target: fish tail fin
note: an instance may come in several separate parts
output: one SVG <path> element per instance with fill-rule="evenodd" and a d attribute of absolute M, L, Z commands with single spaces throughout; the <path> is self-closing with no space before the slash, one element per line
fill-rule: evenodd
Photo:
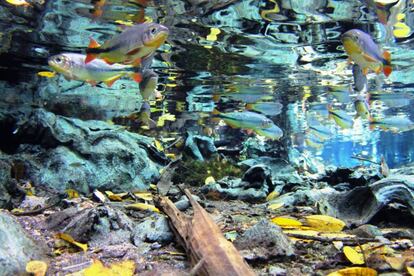
<path fill-rule="evenodd" d="M 92 61 L 97 58 L 98 55 L 97 54 L 89 53 L 86 55 L 85 62 L 84 60 L 85 64 L 86 64 Z"/>
<path fill-rule="evenodd" d="M 383 70 L 384 75 L 387 77 L 391 74 L 392 70 L 391 63 L 391 55 L 388 51 L 384 51 L 383 53 L 383 57 L 385 61 L 384 63 Z"/>
<path fill-rule="evenodd" d="M 93 50 L 96 49 L 100 48 L 100 44 L 97 42 L 92 38 L 90 38 L 90 42 L 87 49 L 86 50 L 87 56 L 86 54 L 85 63 L 86 64 L 90 62 L 96 58 L 97 58 L 98 54 Z"/>

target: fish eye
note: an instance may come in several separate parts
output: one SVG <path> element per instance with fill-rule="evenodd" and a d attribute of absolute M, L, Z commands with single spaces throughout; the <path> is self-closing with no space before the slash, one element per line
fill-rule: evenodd
<path fill-rule="evenodd" d="M 150 29 L 151 34 L 153 34 L 153 36 L 156 32 L 158 30 L 154 27 Z"/>
<path fill-rule="evenodd" d="M 63 59 L 59 57 L 55 58 L 55 61 L 58 63 L 62 63 L 63 61 Z"/>

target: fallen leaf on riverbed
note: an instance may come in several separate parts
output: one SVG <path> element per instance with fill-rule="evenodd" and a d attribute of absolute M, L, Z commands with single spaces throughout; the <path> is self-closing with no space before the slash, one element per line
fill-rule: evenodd
<path fill-rule="evenodd" d="M 276 210 L 284 206 L 284 203 L 282 202 L 280 203 L 271 204 L 266 208 L 269 210 Z"/>
<path fill-rule="evenodd" d="M 28 262 L 26 265 L 26 272 L 33 274 L 35 276 L 44 276 L 46 273 L 48 267 L 46 263 L 42 261 L 35 260 Z"/>
<path fill-rule="evenodd" d="M 376 276 L 377 274 L 376 270 L 370 268 L 364 267 L 349 267 L 351 268 L 347 268 L 336 271 L 329 274 L 326 276 Z"/>
<path fill-rule="evenodd" d="M 407 267 L 407 272 L 411 275 L 409 276 L 414 276 L 414 268 L 410 267 L 407 266 L 406 269 Z"/>
<path fill-rule="evenodd" d="M 122 201 L 122 197 L 118 195 L 113 193 L 114 192 L 109 191 L 105 191 L 105 193 L 110 200 L 115 201 Z"/>
<path fill-rule="evenodd" d="M 151 201 L 153 198 L 152 194 L 147 192 L 135 192 L 134 194 L 136 197 L 141 199 L 145 201 Z"/>
<path fill-rule="evenodd" d="M 274 192 L 269 193 L 266 198 L 266 201 L 270 201 L 276 198 L 280 195 L 280 193 L 276 191 L 272 191 Z"/>
<path fill-rule="evenodd" d="M 284 217 L 276 217 L 271 220 L 274 224 L 275 224 L 283 228 L 297 228 L 303 225 L 302 224 L 302 223 L 296 219 Z"/>
<path fill-rule="evenodd" d="M 152 205 L 143 203 L 133 203 L 135 204 L 126 205 L 125 207 L 126 209 L 142 211 L 149 210 L 154 212 L 158 212 L 159 214 L 159 209 Z"/>
<path fill-rule="evenodd" d="M 69 199 L 79 198 L 79 194 L 76 190 L 72 189 L 68 189 L 64 191 L 67 193 Z"/>
<path fill-rule="evenodd" d="M 308 225 L 316 230 L 323 231 L 335 232 L 339 232 L 343 229 L 346 224 L 342 221 L 338 219 L 329 216 L 321 215 L 311 215 L 305 217 L 306 220 Z"/>
<path fill-rule="evenodd" d="M 133 261 L 129 260 L 123 261 L 118 263 L 114 263 L 112 264 L 108 267 L 104 266 L 99 260 L 94 260 L 91 266 L 83 270 L 83 275 L 86 276 L 125 276 L 134 275 L 135 268 L 135 264 Z"/>
<path fill-rule="evenodd" d="M 63 233 L 59 233 L 55 235 L 57 236 L 56 237 L 65 241 L 71 244 L 76 246 L 81 249 L 85 252 L 87 251 L 89 245 L 81 243 L 74 240 L 69 234 Z"/>
<path fill-rule="evenodd" d="M 362 253 L 358 253 L 356 250 L 349 246 L 345 246 L 343 249 L 343 252 L 347 259 L 353 264 L 355 264 L 360 265 L 365 263 L 364 259 L 364 255 Z"/>

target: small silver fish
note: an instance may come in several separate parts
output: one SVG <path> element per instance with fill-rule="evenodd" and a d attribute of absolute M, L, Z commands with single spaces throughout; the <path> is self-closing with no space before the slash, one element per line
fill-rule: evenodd
<path fill-rule="evenodd" d="M 356 64 L 354 64 L 352 68 L 352 70 L 354 81 L 354 89 L 359 92 L 360 92 L 367 89 L 368 84 L 366 75 L 364 75 L 360 66 Z"/>

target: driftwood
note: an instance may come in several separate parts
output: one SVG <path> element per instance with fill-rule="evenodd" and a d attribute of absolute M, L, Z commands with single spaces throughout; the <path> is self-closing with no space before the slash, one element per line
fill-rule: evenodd
<path fill-rule="evenodd" d="M 225 239 L 218 227 L 210 216 L 191 195 L 191 194 L 186 188 L 185 192 L 193 208 L 193 216 L 192 218 L 179 211 L 171 201 L 166 197 L 161 197 L 158 202 L 159 206 L 170 219 L 171 224 L 178 239 L 182 243 L 193 266 L 197 267 L 196 275 L 224 276 L 237 275 L 244 276 L 255 275 L 254 271 L 250 268 L 243 258 L 239 253 L 232 243 Z"/>

